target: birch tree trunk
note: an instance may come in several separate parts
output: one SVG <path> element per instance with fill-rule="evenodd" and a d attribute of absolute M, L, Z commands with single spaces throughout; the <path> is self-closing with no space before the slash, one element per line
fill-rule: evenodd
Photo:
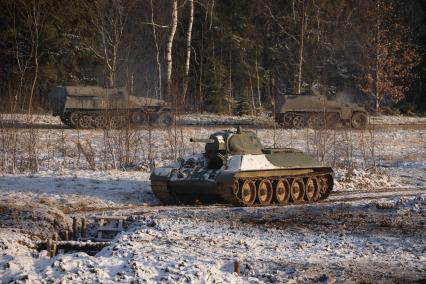
<path fill-rule="evenodd" d="M 258 66 L 258 60 L 257 47 L 256 49 L 256 58 L 255 65 L 257 81 L 257 89 L 259 104 L 259 111 L 262 107 L 261 97 L 260 86 L 259 69 Z"/>
<path fill-rule="evenodd" d="M 112 1 L 111 4 L 105 0 L 97 0 L 93 2 L 86 0 L 84 4 L 90 15 L 92 24 L 93 24 L 98 34 L 99 39 L 99 43 L 88 44 L 86 47 L 95 56 L 103 61 L 105 65 L 105 72 L 107 72 L 107 81 L 108 87 L 112 88 L 115 87 L 117 77 L 121 46 L 125 31 L 126 20 L 126 15 L 121 1 Z M 110 14 L 113 16 L 106 16 Z"/>
<path fill-rule="evenodd" d="M 190 63 L 191 49 L 192 29 L 194 17 L 194 2 L 193 0 L 189 0 L 190 10 L 189 20 L 187 33 L 186 38 L 186 56 L 185 69 L 184 78 L 182 103 L 185 104 L 185 101 L 187 93 L 189 81 L 189 73 Z"/>
<path fill-rule="evenodd" d="M 40 8 L 35 1 L 32 5 L 30 14 L 28 17 L 31 22 L 32 27 L 30 28 L 31 34 L 32 50 L 31 54 L 34 59 L 34 64 L 35 68 L 33 80 L 31 86 L 29 101 L 28 108 L 28 115 L 32 115 L 32 103 L 36 85 L 37 83 L 39 71 L 39 35 L 40 37 L 39 28 L 40 24 L 41 26 L 40 19 Z"/>
<path fill-rule="evenodd" d="M 299 95 L 301 93 L 302 77 L 303 57 L 304 42 L 305 22 L 306 11 L 304 5 L 302 10 L 303 12 L 302 16 L 301 31 L 300 48 L 299 53 L 298 80 L 298 89 L 297 91 Z"/>
<path fill-rule="evenodd" d="M 380 76 L 380 46 L 380 12 L 381 14 L 380 5 L 380 0 L 376 0 L 376 6 L 377 12 L 376 10 L 377 15 L 376 28 L 376 51 L 375 49 L 376 55 L 376 68 L 375 89 L 375 109 L 378 114 L 380 110 L 380 92 L 379 88 Z"/>
<path fill-rule="evenodd" d="M 158 90 L 156 93 L 156 95 L 158 99 L 162 99 L 162 71 L 160 59 L 160 51 L 157 39 L 156 27 L 154 19 L 154 13 L 153 4 L 152 0 L 150 0 L 151 14 L 151 22 L 153 35 L 155 47 L 156 57 L 157 69 L 158 79 L 157 77 L 158 83 Z"/>
<path fill-rule="evenodd" d="M 168 100 L 172 100 L 171 96 L 172 74 L 172 50 L 174 37 L 176 32 L 177 24 L 178 13 L 177 0 L 173 0 L 172 7 L 172 18 L 171 27 L 167 42 L 166 51 L 166 60 L 167 64 L 166 79 L 166 92 L 167 96 L 166 99 Z"/>

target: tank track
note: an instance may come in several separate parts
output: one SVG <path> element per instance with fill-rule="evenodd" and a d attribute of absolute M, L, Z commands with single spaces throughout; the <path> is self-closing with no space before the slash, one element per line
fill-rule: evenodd
<path fill-rule="evenodd" d="M 225 190 L 223 190 L 221 196 L 225 201 L 226 203 L 231 204 L 235 206 L 241 206 L 245 207 L 249 206 L 274 205 L 279 205 L 281 206 L 294 203 L 311 203 L 326 199 L 329 196 L 333 189 L 333 171 L 324 171 L 322 172 L 315 172 L 308 174 L 295 175 L 281 176 L 273 176 L 266 179 L 272 182 L 273 188 L 273 194 L 275 194 L 275 186 L 276 182 L 280 179 L 287 179 L 291 185 L 291 182 L 295 179 L 302 179 L 305 183 L 308 178 L 315 178 L 318 182 L 317 186 L 319 192 L 317 197 L 309 201 L 306 197 L 305 193 L 302 201 L 294 201 L 291 196 L 288 201 L 283 203 L 278 203 L 272 198 L 271 202 L 267 204 L 260 204 L 258 196 L 257 195 L 252 205 L 244 203 L 241 196 L 241 187 L 238 192 L 234 192 L 232 184 L 225 185 Z M 234 178 L 234 181 L 237 180 L 240 186 L 247 180 L 251 181 L 258 185 L 265 178 Z M 257 186 L 256 191 L 257 193 Z"/>
<path fill-rule="evenodd" d="M 121 111 L 109 113 L 102 111 L 82 111 L 66 111 L 60 118 L 63 123 L 72 128 L 88 129 L 121 128 L 129 124 L 132 126 L 151 124 L 155 126 L 164 127 L 172 124 L 172 116 L 165 112 L 142 113 L 145 117 L 139 122 L 133 120 L 132 116 L 133 112 Z M 81 121 L 80 118 L 84 116 L 88 119 Z"/>
<path fill-rule="evenodd" d="M 359 112 L 353 112 L 351 119 L 342 119 L 338 112 L 327 111 L 327 113 L 311 111 L 313 112 L 290 111 L 291 112 L 281 113 L 278 115 L 276 120 L 278 124 L 284 128 L 293 129 L 301 129 L 306 127 L 316 129 L 322 129 L 343 127 L 357 129 L 365 129 L 368 125 L 368 118 L 365 113 Z"/>
<path fill-rule="evenodd" d="M 127 114 L 121 113 L 112 114 L 108 114 L 104 112 L 92 111 L 74 111 L 70 112 L 68 111 L 61 117 L 61 121 L 68 126 L 74 128 L 86 129 L 97 128 L 118 128 L 124 125 L 129 121 Z M 84 116 L 86 119 L 82 121 L 79 119 Z M 103 117 L 105 120 L 96 120 Z"/>
<path fill-rule="evenodd" d="M 167 181 L 165 180 L 163 181 L 151 181 L 151 187 L 154 194 L 160 201 L 162 204 L 169 205 L 179 204 L 179 199 L 171 194 L 168 189 L 167 186 Z"/>

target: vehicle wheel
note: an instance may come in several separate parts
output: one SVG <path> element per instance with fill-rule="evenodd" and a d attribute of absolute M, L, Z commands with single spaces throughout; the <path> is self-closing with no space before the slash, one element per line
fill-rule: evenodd
<path fill-rule="evenodd" d="M 290 127 L 288 126 L 293 126 L 292 122 L 293 120 L 294 115 L 291 113 L 285 113 L 283 116 L 283 122 L 284 126 Z"/>
<path fill-rule="evenodd" d="M 318 182 L 319 192 L 321 195 L 326 193 L 328 187 L 327 182 L 327 178 L 324 176 L 322 176 L 318 178 Z"/>
<path fill-rule="evenodd" d="M 314 178 L 309 178 L 306 180 L 305 191 L 305 200 L 312 202 L 313 201 L 317 201 L 319 197 L 319 189 L 317 180 Z"/>
<path fill-rule="evenodd" d="M 164 112 L 159 114 L 157 120 L 156 119 L 156 124 L 160 127 L 164 127 L 171 126 L 174 122 L 174 118 L 171 113 L 167 112 Z"/>
<path fill-rule="evenodd" d="M 91 116 L 83 114 L 83 115 L 80 116 L 78 120 L 78 124 L 79 128 L 86 129 L 92 128 L 93 123 L 92 125 L 93 120 Z"/>
<path fill-rule="evenodd" d="M 253 205 L 256 198 L 256 186 L 254 182 L 249 180 L 245 180 L 241 189 L 241 199 L 243 203 L 245 206 L 249 206 Z"/>
<path fill-rule="evenodd" d="M 70 122 L 69 118 L 68 118 L 64 115 L 65 116 L 60 116 L 60 119 L 62 123 L 68 126 L 72 126 L 71 122 Z"/>
<path fill-rule="evenodd" d="M 97 115 L 93 120 L 94 124 L 96 128 L 103 129 L 107 128 L 108 123 L 107 122 L 107 117 L 104 115 Z"/>
<path fill-rule="evenodd" d="M 139 111 L 136 111 L 132 113 L 131 118 L 132 123 L 140 125 L 144 123 L 145 121 L 145 116 L 146 116 L 143 112 Z"/>
<path fill-rule="evenodd" d="M 300 129 L 305 127 L 306 125 L 306 121 L 304 116 L 300 115 L 296 115 L 296 117 L 295 115 L 292 121 L 293 127 L 297 128 L 295 129 Z"/>
<path fill-rule="evenodd" d="M 303 180 L 300 178 L 295 178 L 292 182 L 290 190 L 291 197 L 293 202 L 296 203 L 302 203 L 304 200 L 305 190 L 305 186 Z"/>
<path fill-rule="evenodd" d="M 338 113 L 327 113 L 326 116 L 326 126 L 329 128 L 335 128 L 340 121 L 340 117 Z"/>
<path fill-rule="evenodd" d="M 328 197 L 332 189 L 333 185 L 333 180 L 332 176 L 328 175 L 324 175 L 320 177 L 318 177 L 319 190 L 320 194 L 319 199 L 324 199 Z"/>
<path fill-rule="evenodd" d="M 69 120 L 73 127 L 78 127 L 79 123 L 78 125 L 79 119 L 79 113 L 77 112 L 73 112 L 70 114 L 70 118 Z"/>
<path fill-rule="evenodd" d="M 264 179 L 258 183 L 257 194 L 258 200 L 261 205 L 269 205 L 272 199 L 273 195 L 273 188 L 271 183 L 268 179 Z"/>
<path fill-rule="evenodd" d="M 367 115 L 361 112 L 357 112 L 352 116 L 351 120 L 351 124 L 353 128 L 358 129 L 365 129 L 368 124 L 368 119 Z"/>
<path fill-rule="evenodd" d="M 290 184 L 287 179 L 280 179 L 276 182 L 275 186 L 274 195 L 274 202 L 275 202 L 281 205 L 288 203 L 288 202 L 290 198 Z"/>
<path fill-rule="evenodd" d="M 320 129 L 324 127 L 325 125 L 325 117 L 320 114 L 312 114 L 314 115 L 310 115 L 307 122 L 308 127 L 314 129 Z"/>
<path fill-rule="evenodd" d="M 110 127 L 113 129 L 118 129 L 122 128 L 125 124 L 126 120 L 125 117 L 121 116 L 114 116 L 110 121 Z"/>
<path fill-rule="evenodd" d="M 235 179 L 233 182 L 233 184 L 232 189 L 235 196 L 238 196 L 240 189 L 240 185 L 239 181 Z"/>

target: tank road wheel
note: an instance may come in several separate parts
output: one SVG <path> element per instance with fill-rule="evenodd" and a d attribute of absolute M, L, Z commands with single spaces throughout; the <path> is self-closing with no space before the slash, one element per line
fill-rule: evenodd
<path fill-rule="evenodd" d="M 235 196 L 238 196 L 240 189 L 240 184 L 238 180 L 236 178 L 233 182 L 232 189 Z"/>
<path fill-rule="evenodd" d="M 309 178 L 306 180 L 305 191 L 305 200 L 310 201 L 310 202 L 317 201 L 319 197 L 319 191 L 318 182 L 316 178 Z"/>
<path fill-rule="evenodd" d="M 304 201 L 305 189 L 305 185 L 302 179 L 300 178 L 296 178 L 291 182 L 290 192 L 292 200 L 295 203 L 301 203 Z"/>
<path fill-rule="evenodd" d="M 249 206 L 253 205 L 256 198 L 256 186 L 254 182 L 249 180 L 245 180 L 243 184 L 241 190 L 241 199 L 243 203 L 245 206 Z"/>
<path fill-rule="evenodd" d="M 361 112 L 357 112 L 352 116 L 351 121 L 351 126 L 355 129 L 365 129 L 368 123 L 368 116 Z"/>
<path fill-rule="evenodd" d="M 274 202 L 275 202 L 281 205 L 288 203 L 288 202 L 290 198 L 290 184 L 287 179 L 280 179 L 276 182 L 275 186 L 274 195 Z"/>
<path fill-rule="evenodd" d="M 310 115 L 307 122 L 308 127 L 314 129 L 320 129 L 324 127 L 325 123 L 325 118 L 319 114 L 312 114 L 314 115 Z"/>
<path fill-rule="evenodd" d="M 169 112 L 162 112 L 160 113 L 159 113 L 158 117 L 155 123 L 156 123 L 157 126 L 162 127 L 168 127 L 173 125 L 174 123 L 174 119 L 173 115 Z"/>
<path fill-rule="evenodd" d="M 273 189 L 272 184 L 269 179 L 264 179 L 258 183 L 257 193 L 257 197 L 260 204 L 263 205 L 269 205 L 271 202 L 273 195 Z"/>
<path fill-rule="evenodd" d="M 70 114 L 70 119 L 69 117 L 70 123 L 71 123 L 73 127 L 78 127 L 79 114 L 78 112 L 74 112 Z"/>
<path fill-rule="evenodd" d="M 113 129 L 119 129 L 123 127 L 124 127 L 126 119 L 122 116 L 114 116 L 110 121 L 110 127 Z"/>
<path fill-rule="evenodd" d="M 328 197 L 331 191 L 332 183 L 333 182 L 331 177 L 326 175 L 325 175 L 318 177 L 319 192 L 320 194 L 319 199 L 324 199 Z"/>
<path fill-rule="evenodd" d="M 293 117 L 292 123 L 294 128 L 299 129 L 304 128 L 306 124 L 305 117 L 301 115 L 297 115 Z"/>
<path fill-rule="evenodd" d="M 131 119 L 132 123 L 139 125 L 143 124 L 145 121 L 145 114 L 143 112 L 139 111 L 136 111 L 131 114 Z"/>
<path fill-rule="evenodd" d="M 289 127 L 287 126 L 292 126 L 293 124 L 292 125 L 293 118 L 293 114 L 291 113 L 285 113 L 283 116 L 283 125 Z"/>
<path fill-rule="evenodd" d="M 340 117 L 338 113 L 332 112 L 334 113 L 327 113 L 325 118 L 326 126 L 329 128 L 335 128 L 340 121 Z"/>
<path fill-rule="evenodd" d="M 324 176 L 322 176 L 318 178 L 318 181 L 319 193 L 322 195 L 326 193 L 328 187 L 327 184 L 327 178 Z"/>
<path fill-rule="evenodd" d="M 107 117 L 104 115 L 97 115 L 93 120 L 94 124 L 96 128 L 103 129 L 107 128 L 108 123 L 107 122 Z"/>
<path fill-rule="evenodd" d="M 78 124 L 79 128 L 87 129 L 92 127 L 92 121 L 93 123 L 92 116 L 83 114 L 83 115 L 80 116 L 78 120 Z"/>

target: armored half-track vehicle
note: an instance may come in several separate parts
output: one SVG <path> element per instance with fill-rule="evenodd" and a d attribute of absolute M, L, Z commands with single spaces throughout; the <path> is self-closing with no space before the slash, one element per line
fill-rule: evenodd
<path fill-rule="evenodd" d="M 155 123 L 163 126 L 172 123 L 173 119 L 170 108 L 165 101 L 151 98 L 143 97 L 130 96 L 124 88 L 116 88 L 110 89 L 94 86 L 56 86 L 48 95 L 48 97 L 54 116 L 59 116 L 64 124 L 76 128 L 104 128 L 108 127 L 117 128 L 121 127 L 129 122 L 136 125 L 148 123 Z"/>
<path fill-rule="evenodd" d="M 328 97 L 317 92 L 310 92 L 306 94 L 294 95 L 284 95 L 284 102 L 275 114 L 276 122 L 282 126 L 288 128 L 303 128 L 307 127 L 314 128 L 334 127 L 337 125 L 349 126 L 355 129 L 362 129 L 367 127 L 368 123 L 368 115 L 366 109 L 357 104 L 348 102 L 336 96 Z"/>
<path fill-rule="evenodd" d="M 164 204 L 225 203 L 237 206 L 270 205 L 268 204 L 284 205 L 288 203 L 295 203 L 314 202 L 326 198 L 333 189 L 333 170 L 329 167 L 322 165 L 306 154 L 298 150 L 289 148 L 264 148 L 254 132 L 237 129 L 237 131 L 222 131 L 211 134 L 208 139 L 191 139 L 192 142 L 205 143 L 205 152 L 182 159 L 177 163 L 164 167 L 155 168 L 152 172 L 150 177 L 152 190 L 156 197 Z"/>

